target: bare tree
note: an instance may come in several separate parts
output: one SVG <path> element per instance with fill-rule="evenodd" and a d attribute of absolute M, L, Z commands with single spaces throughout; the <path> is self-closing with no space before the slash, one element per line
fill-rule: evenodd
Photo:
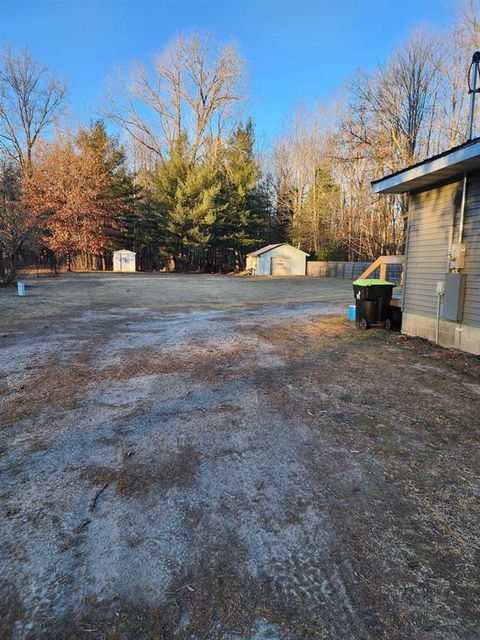
<path fill-rule="evenodd" d="M 431 141 L 431 126 L 436 114 L 438 90 L 440 79 L 440 48 L 437 39 L 424 32 L 417 32 L 412 34 L 406 44 L 397 50 L 386 64 L 370 74 L 360 74 L 352 88 L 357 100 L 356 109 L 369 125 L 361 127 L 363 135 L 359 136 L 358 131 L 351 130 L 350 134 L 362 144 L 367 144 L 376 148 L 385 147 L 390 149 L 388 155 L 391 165 L 385 168 L 392 171 L 416 161 L 420 155 L 428 154 Z"/>
<path fill-rule="evenodd" d="M 327 118 L 324 108 L 317 105 L 313 110 L 299 108 L 295 113 L 289 127 L 278 140 L 273 150 L 272 157 L 276 188 L 275 198 L 278 211 L 287 224 L 292 242 L 306 251 L 318 253 L 327 249 L 330 245 L 338 224 L 339 192 L 337 186 L 333 184 L 331 163 L 327 153 L 328 139 L 328 131 L 325 125 Z"/>
<path fill-rule="evenodd" d="M 386 63 L 370 73 L 358 73 L 349 84 L 335 123 L 328 128 L 325 113 L 317 109 L 312 115 L 306 110 L 298 111 L 290 130 L 279 138 L 273 150 L 273 163 L 277 187 L 276 197 L 278 209 L 291 217 L 290 236 L 292 242 L 317 253 L 342 255 L 352 259 L 368 259 L 383 253 L 396 253 L 402 250 L 406 221 L 406 203 L 404 198 L 379 199 L 371 194 L 370 181 L 388 171 L 392 172 L 417 160 L 435 149 L 442 134 L 438 121 L 441 77 L 440 68 L 443 51 L 436 38 L 420 32 L 412 34 L 404 46 L 400 47 Z"/>
<path fill-rule="evenodd" d="M 172 146 L 182 133 L 187 132 L 193 162 L 206 153 L 209 142 L 221 139 L 225 134 L 235 106 L 243 99 L 242 77 L 243 73 L 243 62 L 239 57 L 234 43 L 219 48 L 210 38 L 192 34 L 176 38 L 156 59 L 152 70 L 137 63 L 132 70 L 130 85 L 123 88 L 122 99 L 114 98 L 108 115 L 137 141 L 161 158 Z"/>
<path fill-rule="evenodd" d="M 41 134 L 53 121 L 65 97 L 66 85 L 56 77 L 44 66 L 34 60 L 28 48 L 16 54 L 7 47 L 0 57 L 0 143 L 9 158 L 20 165 L 23 172 L 30 172 L 32 164 L 32 152 Z"/>
<path fill-rule="evenodd" d="M 406 224 L 406 201 L 405 197 L 379 198 L 371 195 L 370 181 L 387 172 L 393 172 L 437 151 L 441 144 L 440 108 L 442 77 L 440 71 L 444 53 L 437 38 L 424 32 L 414 32 L 405 44 L 396 51 L 386 63 L 370 73 L 359 72 L 348 85 L 349 92 L 340 116 L 333 149 L 335 173 L 342 189 L 342 218 L 347 224 L 342 244 L 348 247 L 348 255 L 366 259 L 382 253 L 395 253 L 402 250 Z"/>
<path fill-rule="evenodd" d="M 480 25 L 478 1 L 470 0 L 461 7 L 452 30 L 445 39 L 444 52 L 441 62 L 442 83 L 439 104 L 439 141 L 442 146 L 447 145 L 451 147 L 464 142 L 466 138 L 469 104 L 469 97 L 466 92 L 468 67 L 473 53 L 480 47 Z"/>

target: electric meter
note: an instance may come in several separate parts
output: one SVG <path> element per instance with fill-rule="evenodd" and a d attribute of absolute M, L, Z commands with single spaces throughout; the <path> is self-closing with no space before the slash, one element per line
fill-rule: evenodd
<path fill-rule="evenodd" d="M 464 268 L 465 263 L 466 249 L 467 248 L 465 243 L 454 243 L 456 244 L 451 244 L 448 253 L 449 269 L 460 269 Z"/>

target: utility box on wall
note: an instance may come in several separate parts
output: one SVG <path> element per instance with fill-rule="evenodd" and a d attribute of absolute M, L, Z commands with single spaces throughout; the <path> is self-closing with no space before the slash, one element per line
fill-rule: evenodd
<path fill-rule="evenodd" d="M 466 279 L 466 274 L 458 273 L 449 273 L 445 275 L 445 287 L 442 319 L 458 322 L 462 321 L 463 313 L 463 308 Z"/>
<path fill-rule="evenodd" d="M 449 250 L 448 256 L 449 262 L 449 269 L 463 269 L 465 266 L 466 251 L 467 247 L 466 243 L 455 243 L 450 245 Z"/>

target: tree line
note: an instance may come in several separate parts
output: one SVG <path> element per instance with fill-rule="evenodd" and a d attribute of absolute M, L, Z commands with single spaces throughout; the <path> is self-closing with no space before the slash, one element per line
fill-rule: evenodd
<path fill-rule="evenodd" d="M 194 34 L 178 37 L 148 66 L 136 64 L 111 86 L 104 111 L 85 126 L 69 128 L 63 111 L 68 94 L 66 83 L 25 51 L 3 50 L 0 62 L 0 280 L 13 281 L 20 266 L 37 262 L 58 269 L 105 269 L 111 265 L 111 251 L 121 247 L 136 251 L 140 269 L 227 271 L 244 269 L 246 252 L 266 243 L 288 241 L 319 259 L 369 260 L 381 254 L 403 252 L 406 226 L 406 201 L 402 196 L 380 197 L 371 195 L 370 181 L 464 141 L 468 108 L 466 71 L 469 59 L 480 43 L 480 26 L 473 1 L 464 7 L 448 33 L 414 32 L 384 63 L 367 72 L 360 70 L 346 82 L 343 90 L 328 104 L 299 107 L 284 132 L 274 141 L 270 153 L 260 157 L 256 150 L 254 122 L 241 117 L 245 102 L 244 63 L 233 43 L 221 46 L 211 38 Z"/>
<path fill-rule="evenodd" d="M 471 0 L 460 9 L 450 29 L 443 33 L 434 33 L 425 29 L 412 32 L 405 43 L 399 46 L 387 60 L 368 72 L 360 69 L 345 84 L 341 93 L 329 104 L 297 109 L 288 129 L 275 143 L 272 155 L 272 172 L 275 178 L 275 203 L 279 212 L 289 220 L 290 241 L 307 251 L 325 259 L 368 260 L 384 254 L 400 254 L 404 251 L 407 205 L 405 196 L 378 196 L 371 193 L 371 181 L 466 141 L 469 99 L 467 71 L 473 52 L 480 48 L 480 27 L 477 5 Z"/>

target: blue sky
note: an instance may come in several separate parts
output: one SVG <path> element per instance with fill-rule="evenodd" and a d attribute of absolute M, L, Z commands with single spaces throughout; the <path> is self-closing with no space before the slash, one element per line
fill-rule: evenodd
<path fill-rule="evenodd" d="M 100 108 L 106 80 L 118 69 L 136 59 L 145 60 L 160 50 L 178 33 L 199 30 L 214 33 L 220 41 L 236 40 L 241 54 L 247 62 L 250 98 L 248 110 L 255 120 L 259 136 L 267 142 L 281 129 L 294 105 L 327 99 L 358 66 L 369 68 L 386 57 L 417 26 L 447 27 L 457 6 L 456 0 L 236 0 L 1 0 L 0 39 L 16 46 L 30 46 L 35 56 L 67 77 L 70 83 L 70 110 L 86 121 Z"/>

